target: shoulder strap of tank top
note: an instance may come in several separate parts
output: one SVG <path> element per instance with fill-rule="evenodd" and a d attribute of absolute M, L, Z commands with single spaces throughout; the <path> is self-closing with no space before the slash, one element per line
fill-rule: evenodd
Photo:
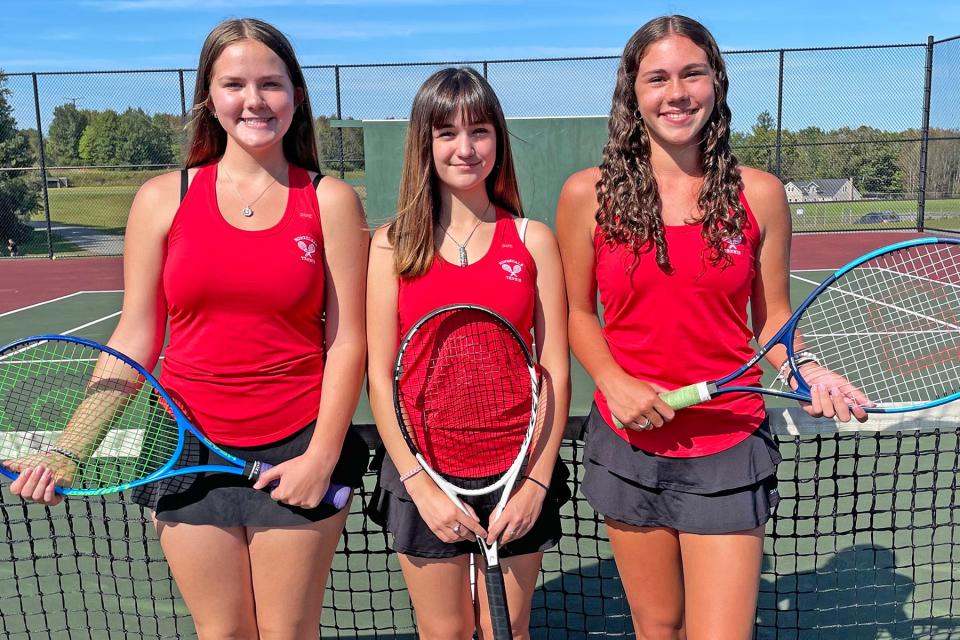
<path fill-rule="evenodd" d="M 519 235 L 521 242 L 525 245 L 525 235 L 529 219 L 530 218 L 522 218 L 520 222 Z"/>
<path fill-rule="evenodd" d="M 324 177 L 324 174 L 320 173 L 319 173 L 313 178 L 312 183 L 315 192 L 320 182 Z"/>
<path fill-rule="evenodd" d="M 189 185 L 189 174 L 187 168 L 183 168 L 180 172 L 180 202 L 184 201 Z"/>

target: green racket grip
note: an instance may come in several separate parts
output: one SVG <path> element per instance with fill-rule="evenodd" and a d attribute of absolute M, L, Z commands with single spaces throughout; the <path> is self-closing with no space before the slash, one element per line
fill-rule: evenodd
<path fill-rule="evenodd" d="M 707 401 L 711 398 L 710 383 L 706 382 L 701 382 L 660 394 L 660 398 L 675 410 L 679 410 L 688 407 Z M 624 424 L 615 416 L 613 416 L 615 426 L 619 429 L 625 429 Z"/>

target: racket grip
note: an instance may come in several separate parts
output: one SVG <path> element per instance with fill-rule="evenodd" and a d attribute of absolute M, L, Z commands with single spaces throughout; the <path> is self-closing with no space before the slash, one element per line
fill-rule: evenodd
<path fill-rule="evenodd" d="M 660 394 L 660 398 L 670 406 L 673 410 L 678 410 L 704 402 L 711 398 L 711 384 L 706 382 L 701 382 Z M 624 424 L 615 416 L 613 416 L 614 425 L 619 429 L 625 428 Z"/>
<path fill-rule="evenodd" d="M 330 482 L 327 491 L 321 500 L 322 502 L 333 506 L 339 509 L 343 508 L 347 503 L 351 497 L 352 491 L 351 487 Z M 261 463 L 260 466 L 258 476 L 274 466 L 267 463 Z M 279 485 L 279 480 L 274 480 L 268 484 L 266 488 L 271 490 L 275 488 Z"/>
<path fill-rule="evenodd" d="M 709 400 L 711 396 L 709 386 L 707 382 L 701 382 L 671 391 L 660 394 L 660 398 L 666 402 L 672 409 L 677 410 L 698 404 Z"/>
<path fill-rule="evenodd" d="M 499 564 L 487 567 L 485 581 L 489 607 L 493 640 L 512 640 L 513 636 L 506 596 L 505 585 L 502 570 Z"/>

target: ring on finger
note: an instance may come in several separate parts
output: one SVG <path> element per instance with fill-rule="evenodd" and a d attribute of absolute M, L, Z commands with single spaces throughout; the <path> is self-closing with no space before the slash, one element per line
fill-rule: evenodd
<path fill-rule="evenodd" d="M 652 423 L 650 419 L 646 418 L 642 422 L 638 423 L 638 427 L 642 430 L 646 430 L 652 428 Z"/>
<path fill-rule="evenodd" d="M 453 525 L 452 530 L 455 534 L 459 535 L 461 530 L 461 524 L 458 522 Z"/>

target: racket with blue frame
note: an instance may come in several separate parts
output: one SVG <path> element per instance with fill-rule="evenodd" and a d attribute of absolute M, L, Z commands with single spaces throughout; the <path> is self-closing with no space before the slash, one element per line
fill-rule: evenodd
<path fill-rule="evenodd" d="M 842 376 L 870 401 L 867 412 L 896 413 L 930 408 L 960 399 L 960 240 L 930 237 L 906 241 L 880 248 L 851 261 L 823 281 L 801 304 L 780 331 L 743 366 L 721 379 L 704 381 L 661 394 L 661 398 L 675 410 L 693 406 L 725 393 L 753 392 L 811 402 L 811 384 L 799 368 L 812 360 Z M 784 345 L 787 355 L 785 379 L 795 381 L 793 390 L 730 385 L 777 345 Z"/>
<path fill-rule="evenodd" d="M 105 495 L 167 478 L 195 473 L 229 473 L 244 476 L 253 482 L 272 465 L 257 461 L 245 461 L 225 451 L 203 436 L 152 374 L 130 358 L 109 347 L 82 338 L 60 335 L 41 335 L 18 340 L 0 349 L 0 462 L 0 473 L 14 480 L 18 475 L 13 469 L 58 460 L 56 492 L 66 495 Z M 227 464 L 196 464 L 185 458 L 186 438 L 195 438 Z M 350 499 L 351 488 L 332 483 L 322 501 L 340 508 Z"/>

